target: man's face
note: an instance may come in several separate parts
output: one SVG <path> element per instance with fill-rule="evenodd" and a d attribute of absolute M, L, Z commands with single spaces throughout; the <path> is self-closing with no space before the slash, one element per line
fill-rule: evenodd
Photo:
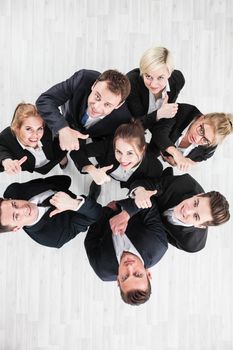
<path fill-rule="evenodd" d="M 210 199 L 206 197 L 201 197 L 200 195 L 196 195 L 183 201 L 177 205 L 174 209 L 174 214 L 177 219 L 186 224 L 188 224 L 192 225 L 196 227 L 204 227 L 204 223 L 213 219 L 211 213 L 210 203 Z"/>
<path fill-rule="evenodd" d="M 92 90 L 88 98 L 88 105 L 87 112 L 90 117 L 95 118 L 102 116 L 105 116 L 109 114 L 115 109 L 119 108 L 122 105 L 121 100 L 121 95 L 117 95 L 110 91 L 105 81 L 95 83 L 92 87 Z"/>
<path fill-rule="evenodd" d="M 1 209 L 1 222 L 3 226 L 9 226 L 13 228 L 12 231 L 16 231 L 24 226 L 31 225 L 37 219 L 38 215 L 38 209 L 36 205 L 36 204 L 23 200 L 5 200 L 2 202 Z"/>
<path fill-rule="evenodd" d="M 149 271 L 145 269 L 143 264 L 139 257 L 131 253 L 125 252 L 122 256 L 118 271 L 118 284 L 123 292 L 123 293 L 127 293 L 128 291 L 137 289 L 140 290 L 146 291 L 148 287 L 148 282 L 147 278 L 151 279 L 151 275 Z"/>

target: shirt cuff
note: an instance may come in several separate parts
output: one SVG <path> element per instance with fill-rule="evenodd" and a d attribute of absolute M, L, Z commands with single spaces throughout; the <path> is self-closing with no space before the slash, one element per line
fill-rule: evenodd
<path fill-rule="evenodd" d="M 76 207 L 75 211 L 78 211 L 84 203 L 85 202 L 85 198 L 84 198 L 81 196 L 77 196 L 76 199 L 80 201 L 79 202 L 77 208 Z"/>

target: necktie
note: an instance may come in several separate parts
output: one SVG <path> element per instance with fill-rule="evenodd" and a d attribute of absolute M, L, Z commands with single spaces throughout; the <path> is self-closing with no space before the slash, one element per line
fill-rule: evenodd
<path fill-rule="evenodd" d="M 37 206 L 42 207 L 51 207 L 52 205 L 50 202 L 50 200 L 53 196 L 55 194 L 51 195 L 45 199 L 40 203 L 37 204 Z"/>
<path fill-rule="evenodd" d="M 85 112 L 82 117 L 81 119 L 81 123 L 84 127 L 88 118 L 88 116 L 86 112 Z"/>

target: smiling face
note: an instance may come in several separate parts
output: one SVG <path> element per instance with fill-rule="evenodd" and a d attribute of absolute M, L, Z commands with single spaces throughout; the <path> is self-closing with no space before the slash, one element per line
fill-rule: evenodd
<path fill-rule="evenodd" d="M 115 142 L 115 156 L 116 160 L 120 163 L 120 165 L 124 170 L 128 170 L 131 169 L 137 165 L 142 159 L 144 152 L 145 147 L 141 152 L 137 147 L 137 143 L 135 139 L 133 139 L 131 143 L 130 143 L 125 140 L 121 138 L 117 138 Z"/>
<path fill-rule="evenodd" d="M 87 112 L 90 117 L 95 118 L 102 116 L 105 116 L 109 114 L 115 109 L 119 108 L 122 105 L 121 100 L 121 95 L 117 95 L 110 91 L 108 87 L 107 82 L 103 81 L 102 81 L 95 83 L 92 87 L 91 92 L 88 98 L 88 105 Z"/>
<path fill-rule="evenodd" d="M 174 209 L 174 214 L 177 219 L 186 224 L 188 224 L 192 225 L 196 227 L 204 227 L 203 223 L 213 220 L 211 212 L 210 203 L 210 199 L 207 197 L 201 197 L 200 195 L 196 195 L 183 201 L 177 205 Z"/>
<path fill-rule="evenodd" d="M 143 74 L 143 78 L 144 82 L 145 85 L 152 94 L 156 95 L 160 93 L 165 87 L 170 76 L 170 74 L 166 66 L 165 65 L 160 68 L 154 71 L 149 71 Z"/>
<path fill-rule="evenodd" d="M 148 287 L 148 278 L 151 279 L 151 275 L 149 271 L 145 268 L 140 258 L 133 254 L 128 252 L 124 252 L 121 259 L 118 270 L 118 284 L 123 292 L 126 293 L 132 290 L 141 290 L 146 291 Z"/>
<path fill-rule="evenodd" d="M 20 142 L 25 146 L 28 147 L 36 148 L 44 133 L 43 119 L 39 116 L 30 116 L 32 117 L 25 118 L 22 122 L 21 126 L 19 128 L 15 129 L 15 133 Z"/>
<path fill-rule="evenodd" d="M 208 147 L 209 146 L 214 143 L 215 139 L 215 136 L 214 127 L 206 123 L 205 122 L 204 116 L 200 116 L 195 122 L 193 122 L 187 131 L 186 135 L 187 139 L 190 144 L 204 145 Z"/>
<path fill-rule="evenodd" d="M 38 216 L 38 209 L 36 205 L 36 204 L 23 200 L 4 200 L 1 205 L 1 224 L 4 226 L 8 226 L 12 227 L 12 231 L 16 231 L 20 229 L 24 226 L 33 224 L 37 218 Z"/>

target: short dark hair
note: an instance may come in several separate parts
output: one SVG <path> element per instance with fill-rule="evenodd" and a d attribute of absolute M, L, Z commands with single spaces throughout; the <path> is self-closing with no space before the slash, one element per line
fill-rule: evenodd
<path fill-rule="evenodd" d="M 1 198 L 0 199 L 0 233 L 8 232 L 12 231 L 13 227 L 9 226 L 10 225 L 4 226 L 2 224 L 1 219 L 2 209 L 1 211 L 2 203 L 2 202 L 6 200 L 7 199 Z"/>
<path fill-rule="evenodd" d="M 210 199 L 210 206 L 212 218 L 213 219 L 202 224 L 205 226 L 217 226 L 222 224 L 226 222 L 230 219 L 229 204 L 225 197 L 220 193 L 217 191 L 209 191 L 211 192 L 204 193 L 199 196 L 202 197 L 206 197 Z"/>
<path fill-rule="evenodd" d="M 104 72 L 97 78 L 96 83 L 102 81 L 106 81 L 107 84 L 110 91 L 115 94 L 121 96 L 121 102 L 125 101 L 129 94 L 131 89 L 130 82 L 127 76 L 121 73 L 116 70 L 107 70 Z"/>
<path fill-rule="evenodd" d="M 149 279 L 147 276 L 147 281 L 148 283 L 147 288 L 144 292 L 144 290 L 137 289 L 139 290 L 131 290 L 125 293 L 122 290 L 120 286 L 119 285 L 122 300 L 126 303 L 132 305 L 139 305 L 144 303 L 149 300 L 151 293 L 151 284 Z"/>

